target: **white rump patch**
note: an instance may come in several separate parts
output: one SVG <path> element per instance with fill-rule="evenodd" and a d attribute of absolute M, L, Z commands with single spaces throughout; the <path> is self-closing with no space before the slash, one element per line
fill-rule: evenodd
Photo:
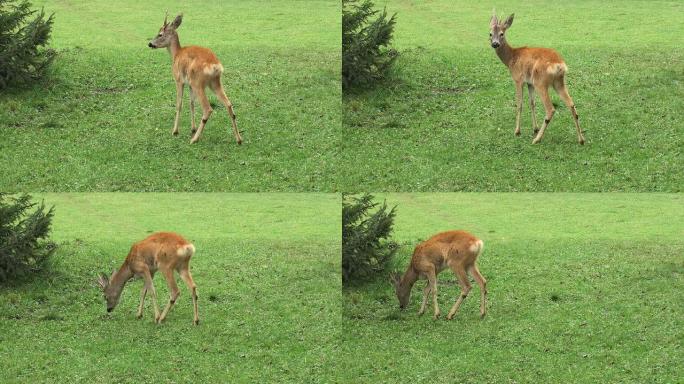
<path fill-rule="evenodd" d="M 547 73 L 551 74 L 552 75 L 559 75 L 562 73 L 566 73 L 567 71 L 567 65 L 564 63 L 557 63 L 550 65 L 547 69 Z"/>
<path fill-rule="evenodd" d="M 220 64 L 212 64 L 204 68 L 204 73 L 207 75 L 218 75 L 222 73 L 223 71 L 223 66 Z"/>
<path fill-rule="evenodd" d="M 483 242 L 482 240 L 478 240 L 470 245 L 469 250 L 473 253 L 477 254 L 481 253 L 481 252 L 483 248 Z"/>
<path fill-rule="evenodd" d="M 180 257 L 191 257 L 195 252 L 195 248 L 193 244 L 187 244 L 187 245 L 180 247 L 177 251 L 177 255 Z"/>

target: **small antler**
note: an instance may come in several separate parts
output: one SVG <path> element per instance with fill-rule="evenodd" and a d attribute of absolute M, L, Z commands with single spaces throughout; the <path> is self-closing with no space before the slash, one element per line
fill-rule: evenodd
<path fill-rule="evenodd" d="M 168 18 L 168 10 L 167 10 L 165 15 L 164 26 L 167 26 L 168 24 L 167 20 Z"/>

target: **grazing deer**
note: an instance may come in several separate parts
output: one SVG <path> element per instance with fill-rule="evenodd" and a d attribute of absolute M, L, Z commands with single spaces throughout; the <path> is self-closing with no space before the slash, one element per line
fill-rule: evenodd
<path fill-rule="evenodd" d="M 468 271 L 479 285 L 481 290 L 480 314 L 482 319 L 486 314 L 486 281 L 479 271 L 476 262 L 483 249 L 483 241 L 465 231 L 448 231 L 437 234 L 416 246 L 410 263 L 405 273 L 400 277 L 398 273 L 392 273 L 391 278 L 395 287 L 395 291 L 402 310 L 408 306 L 412 287 L 417 280 L 425 278 L 428 280 L 424 292 L 422 304 L 418 313 L 420 316 L 424 313 L 429 293 L 432 292 L 434 308 L 434 319 L 438 318 L 440 314 L 437 298 L 437 275 L 445 268 L 450 268 L 456 276 L 461 289 L 461 294 L 449 312 L 447 317 L 448 321 L 456 314 L 461 304 L 467 296 L 471 289 L 467 273 Z"/>
<path fill-rule="evenodd" d="M 167 48 L 173 61 L 172 70 L 176 85 L 177 96 L 176 101 L 176 114 L 172 134 L 177 136 L 184 88 L 185 84 L 189 85 L 190 93 L 190 107 L 193 136 L 190 143 L 197 143 L 213 110 L 206 96 L 205 89 L 208 85 L 225 106 L 231 119 L 233 133 L 238 144 L 242 144 L 242 139 L 236 125 L 236 118 L 231 101 L 227 97 L 223 90 L 221 79 L 223 68 L 217 57 L 210 49 L 197 46 L 180 47 L 178 35 L 176 31 L 182 21 L 182 14 L 178 15 L 172 23 L 167 23 L 168 12 L 163 25 L 160 29 L 156 38 L 149 42 L 148 46 L 152 48 Z M 203 112 L 199 129 L 196 129 L 195 123 L 194 102 L 195 98 L 199 99 Z"/>
<path fill-rule="evenodd" d="M 523 83 L 527 84 L 532 118 L 533 131 L 537 134 L 532 143 L 536 144 L 540 141 L 555 112 L 554 107 L 548 92 L 549 86 L 553 86 L 560 97 L 571 111 L 576 128 L 579 143 L 584 145 L 584 138 L 578 121 L 578 117 L 574 103 L 567 90 L 564 78 L 568 68 L 561 56 L 554 50 L 546 48 L 531 48 L 525 47 L 513 48 L 506 42 L 505 33 L 512 24 L 514 15 L 513 13 L 504 21 L 497 20 L 495 12 L 490 21 L 490 41 L 498 56 L 508 68 L 515 83 L 516 91 L 516 122 L 515 135 L 520 135 L 520 121 L 522 109 Z M 539 94 L 546 112 L 544 123 L 539 131 L 537 127 L 534 95 L 535 91 Z"/>
<path fill-rule="evenodd" d="M 104 273 L 98 277 L 98 282 L 104 293 L 107 305 L 107 312 L 111 312 L 117 305 L 122 291 L 126 283 L 134 277 L 142 277 L 144 282 L 136 318 L 142 318 L 145 297 L 147 292 L 151 293 L 154 309 L 155 323 L 160 323 L 164 320 L 180 293 L 174 277 L 174 270 L 178 272 L 181 278 L 191 290 L 194 310 L 194 317 L 193 322 L 196 326 L 199 322 L 196 287 L 191 275 L 189 267 L 189 262 L 195 251 L 195 246 L 176 233 L 166 232 L 159 232 L 151 235 L 143 240 L 133 244 L 127 257 L 118 271 L 114 271 L 109 279 Z M 170 290 L 170 298 L 168 304 L 160 314 L 152 278 L 157 270 L 162 272 Z"/>

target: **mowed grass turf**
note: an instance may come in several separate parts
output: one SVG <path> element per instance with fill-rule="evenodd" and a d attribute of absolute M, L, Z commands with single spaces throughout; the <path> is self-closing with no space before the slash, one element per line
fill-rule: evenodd
<path fill-rule="evenodd" d="M 334 366 L 340 327 L 340 197 L 332 194 L 115 194 L 50 194 L 36 197 L 56 206 L 52 238 L 60 245 L 51 271 L 19 286 L 0 288 L 0 382 L 277 382 L 328 382 Z M 96 285 L 96 274 L 101 271 L 109 273 L 123 262 L 132 243 L 158 230 L 178 231 L 194 244 L 197 250 L 191 262 L 191 270 L 198 288 L 200 325 L 192 326 L 192 303 L 189 290 L 177 276 L 181 295 L 163 324 L 154 325 L 151 299 L 148 295 L 142 320 L 135 319 L 142 279 L 127 283 L 116 310 L 107 315 L 102 293 Z M 168 302 L 168 290 L 164 278 L 158 273 L 154 280 L 160 306 Z"/>
<path fill-rule="evenodd" d="M 6 191 L 288 191 L 335 191 L 335 151 L 339 145 L 340 108 L 340 4 L 334 1 L 244 1 L 227 3 L 196 1 L 172 2 L 96 1 L 80 4 L 62 1 L 34 1 L 34 7 L 44 7 L 47 13 L 56 12 L 51 44 L 58 52 L 50 79 L 28 90 L 4 92 L 0 97 L 0 160 L 4 165 L 0 185 Z M 224 66 L 223 85 L 234 106 L 244 143 L 239 147 L 234 141 L 226 108 L 207 88 L 214 111 L 198 144 L 190 145 L 189 91 L 185 90 L 179 137 L 171 136 L 175 112 L 176 91 L 171 68 L 171 59 L 166 49 L 153 50 L 146 46 L 162 25 L 166 9 L 171 17 L 184 12 L 184 20 L 178 31 L 181 45 L 198 45 L 212 48 Z M 196 122 L 201 123 L 201 107 L 196 103 Z"/>
<path fill-rule="evenodd" d="M 418 383 L 450 382 L 469 383 L 549 382 L 672 383 L 681 381 L 684 333 L 684 204 L 681 194 L 539 194 L 393 194 L 377 197 L 398 205 L 394 237 L 402 246 L 395 261 L 395 268 L 404 271 L 416 244 L 443 230 L 466 229 L 484 240 L 484 250 L 479 259 L 480 270 L 488 281 L 488 315 L 483 321 L 479 319 L 480 290 L 472 279 L 473 288 L 454 319 L 448 322 L 444 318 L 460 292 L 454 275 L 447 269 L 438 276 L 438 291 L 442 317 L 434 322 L 431 305 L 422 317 L 417 316 L 425 280 L 416 282 L 409 307 L 403 312 L 399 310 L 393 287 L 384 279 L 343 291 L 342 361 L 349 369 L 341 371 L 341 382 L 371 383 L 396 381 Z"/>
<path fill-rule="evenodd" d="M 492 3 L 445 0 L 422 2 L 390 0 L 375 3 L 398 15 L 393 44 L 400 53 L 389 80 L 372 90 L 343 96 L 343 130 L 340 183 L 350 191 L 508 191 L 558 191 L 562 192 L 631 191 L 681 191 L 682 150 L 684 97 L 684 27 L 684 3 L 677 1 L 629 1 L 618 3 L 593 0 L 566 2 L 532 1 L 510 1 L 496 7 L 499 18 L 516 13 L 506 37 L 512 46 L 548 47 L 557 50 L 568 64 L 567 85 L 576 105 L 587 143 L 579 146 L 570 112 L 551 88 L 550 92 L 557 111 L 540 145 L 531 145 L 533 136 L 527 89 L 524 95 L 520 138 L 515 136 L 515 88 L 507 67 L 500 61 L 489 42 L 489 23 L 492 13 Z M 537 95 L 537 120 L 540 125 L 544 117 L 543 105 Z"/>

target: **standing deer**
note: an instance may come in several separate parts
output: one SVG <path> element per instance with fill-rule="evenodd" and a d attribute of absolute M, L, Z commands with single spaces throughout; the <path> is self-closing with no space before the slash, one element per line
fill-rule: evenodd
<path fill-rule="evenodd" d="M 560 97 L 571 111 L 576 128 L 579 144 L 584 144 L 584 138 L 578 121 L 578 117 L 574 103 L 567 90 L 564 78 L 567 71 L 567 67 L 563 59 L 555 50 L 546 48 L 531 48 L 525 47 L 513 48 L 506 42 L 505 33 L 512 24 L 514 15 L 512 13 L 504 22 L 498 20 L 494 12 L 490 22 L 490 41 L 498 56 L 508 68 L 515 83 L 516 91 L 516 122 L 515 135 L 520 135 L 520 118 L 522 110 L 523 84 L 527 84 L 532 118 L 533 131 L 537 134 L 532 143 L 536 144 L 540 141 L 554 114 L 555 110 L 548 92 L 549 86 L 553 86 Z M 539 131 L 537 127 L 534 96 L 535 91 L 539 94 L 546 112 L 544 123 Z"/>
<path fill-rule="evenodd" d="M 117 305 L 122 291 L 126 283 L 134 277 L 142 277 L 144 282 L 137 314 L 138 319 L 142 318 L 145 298 L 147 292 L 151 293 L 154 309 L 155 323 L 160 323 L 164 320 L 180 293 L 174 277 L 174 270 L 178 272 L 181 278 L 191 290 L 194 310 L 193 324 L 199 324 L 196 286 L 192 278 L 189 267 L 189 262 L 195 251 L 195 246 L 176 233 L 166 232 L 159 232 L 151 235 L 143 240 L 133 244 L 127 257 L 118 271 L 114 271 L 109 279 L 104 273 L 98 277 L 98 283 L 103 291 L 107 306 L 107 312 L 111 312 Z M 170 298 L 168 304 L 160 314 L 152 278 L 157 270 L 162 272 L 167 282 L 170 293 Z"/>
<path fill-rule="evenodd" d="M 160 29 L 156 38 L 149 42 L 148 46 L 152 48 L 167 48 L 171 56 L 173 64 L 172 69 L 176 85 L 177 96 L 176 101 L 176 113 L 172 134 L 177 136 L 184 88 L 185 84 L 189 85 L 190 93 L 190 104 L 192 131 L 191 143 L 197 142 L 213 110 L 206 96 L 205 89 L 208 85 L 225 106 L 231 119 L 233 133 L 238 144 L 242 144 L 242 139 L 236 125 L 236 119 L 231 102 L 223 91 L 221 80 L 223 68 L 217 57 L 210 49 L 197 46 L 180 47 L 178 35 L 176 31 L 182 21 L 182 14 L 178 15 L 172 23 L 167 23 L 168 12 L 163 25 Z M 195 98 L 199 99 L 203 111 L 201 125 L 196 129 L 195 123 L 194 102 Z"/>
<path fill-rule="evenodd" d="M 408 306 L 412 287 L 418 279 L 426 278 L 428 281 L 424 290 L 423 299 L 418 315 L 422 315 L 425 310 L 429 293 L 432 292 L 434 309 L 434 320 L 441 315 L 437 299 L 437 275 L 448 266 L 456 276 L 461 289 L 461 294 L 447 315 L 447 320 L 452 319 L 471 289 L 467 273 L 469 272 L 479 285 L 481 290 L 480 317 L 484 318 L 486 314 L 486 281 L 479 271 L 476 261 L 483 249 L 483 241 L 465 231 L 456 230 L 439 233 L 416 246 L 410 263 L 405 273 L 400 277 L 398 273 L 392 273 L 391 278 L 395 287 L 395 291 L 402 310 Z"/>

